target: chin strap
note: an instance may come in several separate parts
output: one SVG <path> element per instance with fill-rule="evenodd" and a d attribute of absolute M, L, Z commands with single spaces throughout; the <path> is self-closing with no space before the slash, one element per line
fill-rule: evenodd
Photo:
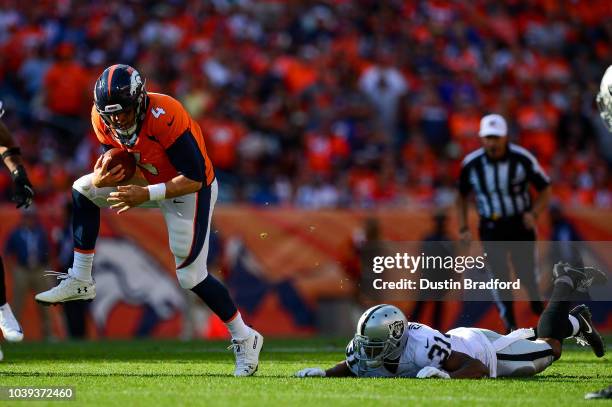
<path fill-rule="evenodd" d="M 138 131 L 134 132 L 130 138 L 126 140 L 126 138 L 122 137 L 119 136 L 115 134 L 115 138 L 123 145 L 127 147 L 133 147 L 136 142 L 138 133 Z"/>

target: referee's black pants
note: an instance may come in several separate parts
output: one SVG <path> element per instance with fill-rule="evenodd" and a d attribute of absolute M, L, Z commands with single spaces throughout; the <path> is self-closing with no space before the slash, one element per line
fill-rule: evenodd
<path fill-rule="evenodd" d="M 522 215 L 494 220 L 481 218 L 479 229 L 480 237 L 483 244 L 483 248 L 487 254 L 487 258 L 489 269 L 493 276 L 503 281 L 510 281 L 509 259 L 512 263 L 516 278 L 521 278 L 521 286 L 527 291 L 532 311 L 539 316 L 544 308 L 538 292 L 535 269 L 535 242 L 536 238 L 534 229 L 525 228 Z M 495 296 L 497 305 L 500 312 L 500 316 L 508 331 L 517 327 L 511 294 L 498 292 Z M 513 242 L 507 245 L 499 244 L 500 241 Z"/>

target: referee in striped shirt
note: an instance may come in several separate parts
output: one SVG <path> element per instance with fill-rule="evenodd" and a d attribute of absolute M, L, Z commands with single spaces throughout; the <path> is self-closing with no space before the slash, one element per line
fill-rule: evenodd
<path fill-rule="evenodd" d="M 510 258 L 517 278 L 521 279 L 521 286 L 527 289 L 533 312 L 539 315 L 543 309 L 537 288 L 535 266 L 536 218 L 547 208 L 551 192 L 550 180 L 534 156 L 524 148 L 508 142 L 506 120 L 498 114 L 490 114 L 481 118 L 479 134 L 483 146 L 469 154 L 463 160 L 460 176 L 458 201 L 460 237 L 465 241 L 471 241 L 467 220 L 468 197 L 474 193 L 480 218 L 479 229 L 480 238 L 486 252 L 490 270 L 495 277 L 503 281 L 510 281 L 508 258 Z M 513 302 L 507 298 L 501 299 L 499 293 L 494 293 L 501 317 L 508 331 L 517 327 L 512 306 Z M 499 244 L 486 244 L 495 241 L 521 241 L 507 246 Z M 530 191 L 530 185 L 537 191 L 537 197 L 533 201 Z"/>

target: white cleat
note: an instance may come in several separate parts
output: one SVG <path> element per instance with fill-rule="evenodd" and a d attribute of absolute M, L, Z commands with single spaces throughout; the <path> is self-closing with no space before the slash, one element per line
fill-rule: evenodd
<path fill-rule="evenodd" d="M 2 332 L 5 339 L 10 342 L 18 342 L 22 341 L 24 336 L 23 331 L 20 325 L 16 319 L 11 309 L 10 305 L 7 303 L 0 307 L 0 329 Z"/>
<path fill-rule="evenodd" d="M 92 301 L 95 297 L 95 284 L 91 281 L 80 280 L 71 275 L 71 269 L 68 269 L 68 273 L 49 271 L 44 275 L 49 275 L 56 276 L 58 280 L 62 280 L 56 287 L 36 295 L 34 300 L 43 305 L 49 305 L 72 301 Z"/>
<path fill-rule="evenodd" d="M 245 339 L 241 340 L 232 339 L 232 344 L 228 349 L 233 348 L 236 360 L 236 367 L 233 375 L 237 377 L 244 376 L 251 376 L 257 371 L 259 362 L 259 355 L 263 345 L 264 340 L 263 336 L 253 329 L 251 329 L 251 335 Z"/>

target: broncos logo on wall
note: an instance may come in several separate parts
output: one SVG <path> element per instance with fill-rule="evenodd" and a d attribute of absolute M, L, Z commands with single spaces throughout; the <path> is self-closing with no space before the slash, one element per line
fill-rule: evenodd
<path fill-rule="evenodd" d="M 137 336 L 147 336 L 159 321 L 167 320 L 174 317 L 177 312 L 183 312 L 186 307 L 185 297 L 175 281 L 150 254 L 130 240 L 110 238 L 100 238 L 97 243 L 94 264 L 94 276 L 96 283 L 97 298 L 91 304 L 91 311 L 95 324 L 100 332 L 104 332 L 109 321 L 109 317 L 113 310 L 118 304 L 123 303 L 134 306 L 143 306 L 144 310 L 140 323 L 133 334 Z"/>

